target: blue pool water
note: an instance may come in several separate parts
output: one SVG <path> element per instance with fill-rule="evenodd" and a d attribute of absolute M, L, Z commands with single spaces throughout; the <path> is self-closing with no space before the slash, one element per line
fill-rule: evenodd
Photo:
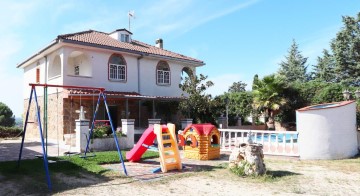
<path fill-rule="evenodd" d="M 263 136 L 264 136 L 264 142 L 268 142 L 270 136 L 270 141 L 273 142 L 277 142 L 282 143 L 284 138 L 284 134 L 269 134 L 265 133 Z M 290 143 L 292 138 L 293 142 L 297 141 L 298 135 L 296 134 L 285 134 L 285 137 L 286 143 Z M 261 134 L 257 134 L 256 139 L 257 142 L 261 142 L 262 140 L 262 135 Z M 252 140 L 255 141 L 255 136 L 252 136 Z M 277 141 L 276 139 L 276 135 L 278 135 Z"/>

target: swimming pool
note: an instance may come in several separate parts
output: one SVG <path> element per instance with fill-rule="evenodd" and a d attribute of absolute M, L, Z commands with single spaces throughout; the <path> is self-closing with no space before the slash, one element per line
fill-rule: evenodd
<path fill-rule="evenodd" d="M 282 143 L 283 143 L 284 137 L 284 135 L 285 135 L 285 139 L 286 143 L 290 143 L 292 139 L 294 143 L 297 142 L 298 135 L 296 134 L 275 134 L 264 133 L 263 136 L 263 140 L 264 142 L 268 142 L 270 136 L 270 142 L 275 143 L 275 142 Z M 257 134 L 256 139 L 254 135 L 252 136 L 252 140 L 257 142 L 261 142 L 262 140 L 262 136 L 261 134 Z M 277 135 L 277 139 L 276 136 Z"/>

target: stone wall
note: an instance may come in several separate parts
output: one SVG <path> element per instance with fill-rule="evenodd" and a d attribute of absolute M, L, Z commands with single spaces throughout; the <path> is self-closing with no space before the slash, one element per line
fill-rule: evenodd
<path fill-rule="evenodd" d="M 64 128 L 63 125 L 63 93 L 59 92 L 58 94 L 52 94 L 48 95 L 48 122 L 47 120 L 48 128 L 48 140 L 56 141 L 58 137 L 61 142 L 63 139 Z M 40 140 L 39 127 L 36 112 L 36 103 L 34 97 L 30 106 L 27 128 L 26 133 L 26 139 L 31 139 Z M 44 137 L 46 137 L 44 129 L 44 112 L 43 114 L 44 108 L 44 99 L 42 95 L 37 98 L 38 102 L 38 105 L 40 109 L 40 114 Z M 25 124 L 26 113 L 28 108 L 29 99 L 24 99 L 24 110 L 23 119 Z"/>

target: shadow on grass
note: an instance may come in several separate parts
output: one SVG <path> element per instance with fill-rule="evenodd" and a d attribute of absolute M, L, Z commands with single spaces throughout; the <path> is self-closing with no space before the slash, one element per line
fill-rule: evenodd
<path fill-rule="evenodd" d="M 268 175 L 273 177 L 274 178 L 280 178 L 288 176 L 292 176 L 301 175 L 303 174 L 287 171 L 279 170 L 275 171 L 269 170 L 265 173 Z"/>
<path fill-rule="evenodd" d="M 91 158 L 84 160 L 74 156 L 74 157 L 51 158 L 50 159 L 57 162 L 53 163 L 49 163 L 49 170 L 52 186 L 52 191 L 48 190 L 45 171 L 43 161 L 42 159 L 22 160 L 19 167 L 17 165 L 17 161 L 12 161 L 0 162 L 0 184 L 6 183 L 7 187 L 0 187 L 0 191 L 9 195 L 28 195 L 37 194 L 42 195 L 51 194 L 68 190 L 96 185 L 113 180 L 103 174 L 110 171 L 109 170 L 101 167 L 96 160 L 91 160 Z M 122 178 L 128 178 L 123 173 L 119 176 Z M 131 183 L 131 179 L 127 180 L 124 180 L 124 183 Z"/>

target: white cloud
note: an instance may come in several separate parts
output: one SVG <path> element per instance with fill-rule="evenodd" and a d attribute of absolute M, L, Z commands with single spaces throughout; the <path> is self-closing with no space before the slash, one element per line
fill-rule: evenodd
<path fill-rule="evenodd" d="M 23 48 L 24 43 L 21 39 L 21 31 L 25 31 L 27 26 L 30 26 L 29 19 L 42 4 L 37 0 L 32 1 L 0 1 L 0 66 L 0 88 L 2 92 L 0 95 L 0 102 L 7 104 L 17 117 L 21 116 L 23 109 L 23 96 L 22 92 L 23 82 L 22 71 L 15 69 L 18 56 Z"/>
<path fill-rule="evenodd" d="M 251 78 L 247 78 L 240 74 L 223 74 L 225 75 L 220 75 L 213 77 L 209 77 L 208 80 L 212 81 L 214 84 L 214 86 L 213 86 L 208 89 L 207 88 L 207 93 L 212 94 L 210 95 L 215 96 L 223 94 L 225 92 L 227 92 L 229 87 L 235 82 L 241 81 L 247 84 L 248 84 L 247 89 L 248 90 L 251 88 L 252 80 Z"/>
<path fill-rule="evenodd" d="M 22 72 L 21 74 L 20 70 L 18 74 L 10 74 L 7 72 L 1 72 L 0 76 L 1 80 L 0 84 L 0 88 L 2 92 L 0 96 L 0 102 L 2 102 L 6 104 L 12 110 L 14 115 L 20 118 L 23 110 L 23 96 L 22 91 L 23 81 Z"/>
<path fill-rule="evenodd" d="M 52 20 L 56 20 L 66 13 L 67 12 L 71 11 L 72 9 L 76 9 L 81 6 L 76 6 L 75 1 L 66 1 L 68 2 L 63 2 L 59 5 L 55 6 L 55 10 L 52 13 Z"/>
<path fill-rule="evenodd" d="M 8 68 L 10 61 L 11 56 L 19 52 L 23 45 L 19 38 L 16 35 L 12 34 L 3 34 L 0 38 L 0 66 L 1 64 L 0 69 L 4 69 Z M 12 66 L 13 67 L 16 65 Z"/>
<path fill-rule="evenodd" d="M 316 60 L 318 56 L 322 56 L 322 51 L 325 49 L 330 49 L 330 43 L 333 38 L 335 38 L 336 34 L 339 30 L 340 29 L 340 25 L 335 25 L 322 30 L 316 33 L 311 37 L 305 40 L 301 41 L 301 45 L 303 42 L 304 46 L 299 45 L 300 49 L 305 57 L 309 57 L 308 62 L 311 65 L 316 64 Z"/>
<path fill-rule="evenodd" d="M 169 34 L 177 36 L 185 33 L 199 26 L 237 11 L 248 7 L 259 1 L 257 0 L 251 0 L 240 3 L 233 5 L 230 4 L 226 7 L 223 6 L 224 2 L 202 2 L 186 0 L 187 1 L 179 0 L 172 0 L 154 4 L 148 5 L 138 12 L 139 16 L 143 20 L 139 20 L 136 25 L 136 29 L 147 29 L 151 34 L 164 35 Z"/>
<path fill-rule="evenodd" d="M 37 0 L 34 0 L 30 1 L 24 1 L 20 2 L 16 1 L 0 1 L 0 30 L 6 30 L 10 28 L 11 27 L 15 27 L 20 25 L 24 25 L 28 19 L 28 16 L 37 9 L 38 9 L 40 2 Z"/>

